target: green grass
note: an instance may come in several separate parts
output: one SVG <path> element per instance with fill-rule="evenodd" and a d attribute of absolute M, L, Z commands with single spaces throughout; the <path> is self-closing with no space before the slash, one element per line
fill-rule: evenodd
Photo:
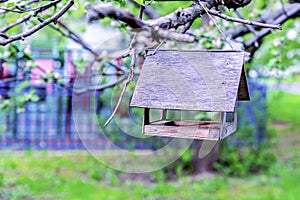
<path fill-rule="evenodd" d="M 279 157 L 278 162 L 271 167 L 268 171 L 241 178 L 237 177 L 227 177 L 220 174 L 207 174 L 200 176 L 183 176 L 176 180 L 166 182 L 160 178 L 161 172 L 148 174 L 152 181 L 136 181 L 128 179 L 121 179 L 122 175 L 126 175 L 103 166 L 86 152 L 61 152 L 57 153 L 53 152 L 22 152 L 0 151 L 0 199 L 55 199 L 77 200 L 86 199 L 90 200 L 115 199 L 151 199 L 184 199 L 223 200 L 227 199 L 238 200 L 243 199 L 248 200 L 257 199 L 268 200 L 285 199 L 289 200 L 298 199 L 300 188 L 300 163 L 299 159 L 300 145 L 300 138 L 299 134 L 300 126 L 299 122 L 300 106 L 300 96 L 279 92 L 270 91 L 268 95 L 268 122 L 269 128 L 274 128 L 277 132 L 277 143 L 273 150 Z"/>
<path fill-rule="evenodd" d="M 272 121 L 292 123 L 292 125 L 298 126 L 300 122 L 300 97 L 299 95 L 291 94 L 285 92 L 277 91 L 270 91 L 268 94 L 268 116 L 270 121 Z"/>
<path fill-rule="evenodd" d="M 120 180 L 115 171 L 102 166 L 91 157 L 87 155 L 81 154 L 70 156 L 28 155 L 22 157 L 18 157 L 13 154 L 9 157 L 2 157 L 0 179 L 1 186 L 0 193 L 2 198 L 13 199 L 20 199 L 28 197 L 32 197 L 35 199 L 98 199 L 185 199 L 224 199 L 297 199 L 300 188 L 300 184 L 298 184 L 300 177 L 299 163 L 295 160 L 282 164 L 275 165 L 268 174 L 251 176 L 243 178 L 230 178 L 219 175 L 205 175 L 201 177 L 181 177 L 178 181 L 150 183 L 152 182 L 140 182 Z"/>
<path fill-rule="evenodd" d="M 260 78 L 260 81 L 274 83 L 278 83 L 280 82 L 287 83 L 300 82 L 300 73 L 296 73 L 288 77 L 280 78 L 269 78 L 271 77 L 264 78 Z"/>

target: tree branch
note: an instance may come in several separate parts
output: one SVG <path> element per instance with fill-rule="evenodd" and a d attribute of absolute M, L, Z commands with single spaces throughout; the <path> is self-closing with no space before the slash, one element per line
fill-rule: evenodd
<path fill-rule="evenodd" d="M 51 2 L 41 6 L 39 8 L 35 8 L 33 14 L 29 14 L 21 18 L 20 18 L 16 21 L 10 24 L 9 24 L 1 29 L 0 32 L 4 33 L 5 32 L 14 27 L 15 26 L 16 26 L 24 22 L 29 20 L 32 16 L 36 16 L 37 14 L 46 10 L 60 2 L 62 0 L 58 0 L 54 1 L 51 1 Z M 21 13 L 23 13 L 22 11 Z"/>
<path fill-rule="evenodd" d="M 289 18 L 293 18 L 299 16 L 300 10 L 300 5 L 299 3 L 297 4 L 290 4 L 286 6 L 284 10 L 286 10 L 287 13 L 284 12 L 282 8 L 275 10 L 271 10 L 267 13 L 261 16 L 257 21 L 257 22 L 266 23 L 275 23 L 276 20 L 282 16 L 288 14 Z M 230 29 L 225 33 L 232 36 L 232 38 L 236 38 L 244 35 L 248 33 L 249 33 L 249 29 L 246 27 L 242 25 L 240 26 L 238 26 Z M 260 28 L 258 27 L 253 27 L 256 31 Z M 279 23 L 282 24 L 283 22 Z M 292 12 L 292 16 L 291 14 Z"/>
<path fill-rule="evenodd" d="M 71 8 L 74 3 L 74 0 L 70 0 L 65 6 L 54 15 L 43 22 L 24 32 L 16 35 L 14 36 L 9 36 L 9 38 L 4 40 L 0 41 L 0 45 L 6 45 L 14 41 L 23 39 L 29 36 L 53 22 L 55 22 L 65 13 Z"/>
<path fill-rule="evenodd" d="M 57 23 L 60 27 L 64 29 L 67 33 L 64 32 L 59 28 L 51 24 L 49 24 L 49 27 L 58 32 L 63 36 L 71 39 L 75 42 L 80 45 L 86 50 L 88 51 L 96 57 L 100 56 L 99 55 L 97 52 L 90 48 L 88 44 L 77 34 L 74 32 L 67 26 L 59 20 L 58 19 Z M 44 22 L 44 21 L 41 17 L 38 18 L 40 22 Z"/>
<path fill-rule="evenodd" d="M 109 118 L 104 125 L 105 126 L 107 126 L 111 121 L 114 117 L 120 105 L 125 94 L 127 88 L 130 82 L 133 80 L 134 76 L 134 70 L 137 57 L 137 55 L 135 51 L 132 54 L 132 58 L 130 66 L 130 71 L 127 78 L 125 82 L 121 93 L 118 101 L 115 107 L 113 112 Z"/>
<path fill-rule="evenodd" d="M 287 13 L 285 14 L 283 14 L 275 20 L 274 19 L 274 23 L 278 24 L 282 24 L 289 19 L 295 16 L 299 15 L 300 9 L 300 4 L 296 4 L 298 5 L 294 5 L 291 9 L 287 10 L 286 9 Z M 251 39 L 245 43 L 245 48 L 247 49 L 254 45 L 256 42 L 260 40 L 265 36 L 270 33 L 271 33 L 272 29 L 264 29 L 259 32 Z"/>
<path fill-rule="evenodd" d="M 177 28 L 186 24 L 205 13 L 204 9 L 199 5 L 193 3 L 190 7 L 184 8 L 180 8 L 174 12 L 166 16 L 160 17 L 160 18 L 143 21 L 137 18 L 131 13 L 129 11 L 118 8 L 113 6 L 112 4 L 105 3 L 97 5 L 88 4 L 86 7 L 88 13 L 87 18 L 89 22 L 97 20 L 108 17 L 124 22 L 132 28 L 142 28 L 148 26 L 154 27 L 155 26 L 165 29 Z M 213 6 L 209 3 L 205 3 L 205 7 L 209 9 Z"/>
<path fill-rule="evenodd" d="M 253 26 L 257 26 L 265 28 L 277 29 L 282 30 L 282 29 L 280 25 L 269 24 L 257 22 L 243 19 L 238 18 L 234 18 L 221 13 L 214 10 L 207 11 L 210 13 L 210 14 L 221 18 L 226 20 L 229 21 L 245 24 L 251 25 Z"/>
<path fill-rule="evenodd" d="M 115 81 L 108 83 L 100 85 L 87 87 L 82 88 L 78 88 L 74 87 L 73 89 L 73 93 L 77 95 L 79 95 L 90 91 L 101 90 L 108 88 L 113 87 L 121 83 L 127 79 L 128 75 L 126 74 L 124 75 L 120 78 Z"/>
<path fill-rule="evenodd" d="M 6 12 L 10 12 L 10 10 L 14 10 L 15 8 L 19 8 L 17 7 L 19 6 L 15 5 L 11 7 L 10 6 L 9 10 L 2 9 L 2 11 L 0 11 L 0 15 L 3 14 L 8 13 Z M 27 1 L 23 6 L 27 6 L 34 3 L 40 2 L 42 0 L 29 0 L 31 1 Z M 1 0 L 0 0 L 0 4 L 1 2 Z M 4 0 L 3 2 L 5 2 Z"/>
<path fill-rule="evenodd" d="M 160 17 L 158 13 L 154 10 L 149 7 L 150 6 L 145 6 L 144 10 L 142 11 L 151 19 L 155 19 Z M 138 7 L 142 6 L 140 4 L 133 0 L 127 0 L 135 6 Z"/>
<path fill-rule="evenodd" d="M 127 24 L 132 28 L 140 28 L 146 25 L 143 21 L 135 17 L 131 12 L 115 7 L 112 4 L 108 3 L 104 3 L 106 4 L 95 5 L 89 4 L 85 5 L 88 12 L 87 17 L 88 22 L 89 22 L 105 18 L 105 17 L 109 17 L 119 21 L 125 22 Z"/>
<path fill-rule="evenodd" d="M 251 31 L 255 36 L 257 33 L 257 32 L 254 27 L 251 26 L 247 24 L 244 26 L 246 26 L 249 31 Z M 243 15 L 237 10 L 235 12 L 238 17 L 242 19 L 244 19 Z"/>

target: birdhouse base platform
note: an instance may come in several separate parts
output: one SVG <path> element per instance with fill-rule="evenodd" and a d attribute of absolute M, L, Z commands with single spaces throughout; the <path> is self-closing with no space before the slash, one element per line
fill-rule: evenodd
<path fill-rule="evenodd" d="M 208 140 L 220 140 L 220 136 L 222 133 L 222 124 L 218 122 L 204 121 L 200 121 L 184 120 L 186 121 L 178 120 L 158 120 L 160 121 L 155 121 L 145 125 L 144 128 L 144 133 L 145 135 L 154 136 L 158 136 L 173 137 L 193 139 Z"/>

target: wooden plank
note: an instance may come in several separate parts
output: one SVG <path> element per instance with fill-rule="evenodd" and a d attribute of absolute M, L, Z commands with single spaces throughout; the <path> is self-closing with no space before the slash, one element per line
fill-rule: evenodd
<path fill-rule="evenodd" d="M 233 121 L 231 122 L 225 122 L 221 135 L 221 139 L 223 139 L 229 136 L 235 132 L 236 132 L 237 128 L 237 107 L 235 111 L 233 114 Z"/>
<path fill-rule="evenodd" d="M 249 101 L 250 99 L 250 98 L 247 82 L 245 73 L 245 69 L 243 67 L 242 71 L 238 92 L 238 100 Z"/>
<path fill-rule="evenodd" d="M 143 121 L 144 125 L 146 125 L 150 123 L 150 117 L 149 119 L 150 113 L 150 109 L 148 108 L 144 108 L 144 116 Z"/>
<path fill-rule="evenodd" d="M 210 111 L 220 111 L 233 112 L 237 96 L 244 57 L 244 52 L 225 51 L 227 52 L 215 51 L 159 51 L 153 56 L 147 57 L 141 73 L 130 105 L 137 107 L 145 107 L 163 109 L 193 110 Z"/>
<path fill-rule="evenodd" d="M 210 140 L 219 140 L 220 138 L 221 131 L 222 127 L 220 123 L 214 122 L 184 121 L 176 120 L 172 121 L 164 120 L 160 120 L 162 121 L 157 121 L 148 125 L 145 126 L 144 133 L 145 135 L 154 136 L 176 137 L 179 138 L 197 139 Z"/>
<path fill-rule="evenodd" d="M 176 127 L 170 126 L 150 125 L 146 125 L 144 134 L 146 135 L 153 136 L 158 136 L 173 137 L 191 139 L 215 140 L 219 140 L 220 133 L 220 129 L 215 128 L 211 129 L 205 128 L 201 129 L 201 128 L 196 129 L 188 127 Z"/>
<path fill-rule="evenodd" d="M 148 108 L 144 108 L 143 122 L 142 127 L 142 133 L 145 133 L 145 125 L 148 125 L 150 122 L 150 109 Z"/>
<path fill-rule="evenodd" d="M 186 120 L 159 120 L 149 123 L 152 125 L 170 126 L 180 126 L 191 127 L 208 128 L 213 128 L 217 127 L 217 128 L 221 126 L 223 124 L 219 122 L 208 121 L 204 121 Z"/>
<path fill-rule="evenodd" d="M 161 115 L 161 120 L 165 120 L 166 119 L 167 111 L 166 109 L 163 109 Z"/>

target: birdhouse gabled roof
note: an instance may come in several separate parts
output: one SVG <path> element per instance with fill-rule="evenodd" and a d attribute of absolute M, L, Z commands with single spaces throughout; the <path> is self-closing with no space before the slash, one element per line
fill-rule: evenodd
<path fill-rule="evenodd" d="M 187 51 L 165 50 L 159 50 L 155 55 L 147 57 L 137 83 L 131 102 L 130 106 L 139 107 L 165 109 L 193 110 L 210 111 L 216 111 L 233 112 L 238 98 L 242 100 L 249 100 L 249 96 L 246 79 L 243 67 L 244 61 L 244 53 L 239 51 Z"/>

